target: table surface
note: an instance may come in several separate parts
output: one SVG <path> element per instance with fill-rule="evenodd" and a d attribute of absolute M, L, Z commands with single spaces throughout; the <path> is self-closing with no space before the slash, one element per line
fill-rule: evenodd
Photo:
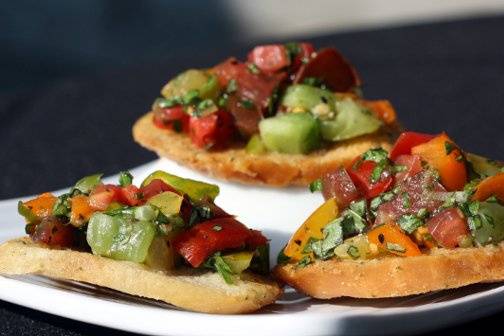
<path fill-rule="evenodd" d="M 34 89 L 0 94 L 0 133 L 2 172 L 0 176 L 0 199 L 14 197 L 67 187 L 82 176 L 98 172 L 113 174 L 155 159 L 155 155 L 135 144 L 131 137 L 131 125 L 142 113 L 146 112 L 162 85 L 173 75 L 185 68 L 209 66 L 230 55 L 243 56 L 251 46 L 234 44 L 228 48 L 191 54 L 184 57 L 168 55 L 161 61 L 116 68 L 107 71 L 58 80 Z M 340 49 L 356 67 L 364 81 L 364 94 L 369 98 L 385 98 L 391 100 L 398 111 L 400 119 L 406 128 L 431 133 L 446 131 L 464 149 L 498 159 L 504 159 L 504 134 L 501 130 L 504 101 L 504 16 L 477 19 L 329 35 L 310 39 L 319 46 L 331 45 Z M 0 301 L 0 335 L 34 334 L 69 335 L 107 334 L 120 336 L 129 334 L 69 320 Z M 481 329 L 496 324 L 504 315 L 500 314 L 454 327 L 450 331 L 460 332 L 469 327 Z"/>

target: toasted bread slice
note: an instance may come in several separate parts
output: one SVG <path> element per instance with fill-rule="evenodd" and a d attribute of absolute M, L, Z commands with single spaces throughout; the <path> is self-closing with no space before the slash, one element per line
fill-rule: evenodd
<path fill-rule="evenodd" d="M 438 290 L 461 287 L 471 284 L 483 282 L 496 282 L 504 280 L 504 242 L 496 246 L 489 246 L 478 248 L 434 249 L 430 254 L 414 257 L 384 257 L 375 259 L 354 261 L 350 260 L 336 260 L 318 261 L 303 268 L 298 267 L 294 264 L 278 265 L 274 270 L 275 276 L 300 291 L 312 297 L 323 299 L 342 297 L 369 298 L 381 298 L 398 297 L 425 293 Z"/>
<path fill-rule="evenodd" d="M 306 155 L 297 155 L 277 153 L 269 153 L 258 155 L 247 153 L 243 146 L 220 151 L 209 151 L 195 147 L 187 135 L 156 127 L 152 121 L 153 116 L 152 112 L 140 118 L 133 127 L 133 135 L 135 140 L 144 147 L 156 152 L 160 156 L 172 159 L 182 164 L 224 180 L 231 180 L 249 184 L 265 184 L 275 186 L 285 186 L 290 185 L 305 186 L 324 174 L 349 163 L 357 156 L 368 149 L 381 146 L 386 149 L 390 149 L 392 138 L 400 128 L 395 126 L 393 131 L 381 131 L 381 132 L 336 143 L 331 148 L 317 151 Z"/>
<path fill-rule="evenodd" d="M 10 275 L 29 274 L 37 274 L 60 279 L 80 281 L 109 288 L 130 294 L 163 301 L 188 310 L 210 313 L 228 314 L 254 312 L 264 306 L 273 303 L 280 296 L 282 291 L 276 282 L 246 272 L 232 285 L 226 284 L 219 274 L 186 269 L 170 273 L 155 271 L 143 265 L 131 262 L 113 260 L 84 252 L 51 249 L 33 242 L 28 238 L 20 238 L 3 243 L 0 247 L 0 274 Z"/>

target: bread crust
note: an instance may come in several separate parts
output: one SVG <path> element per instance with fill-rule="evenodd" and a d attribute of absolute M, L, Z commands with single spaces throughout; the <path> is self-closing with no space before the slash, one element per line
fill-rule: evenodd
<path fill-rule="evenodd" d="M 496 246 L 489 246 L 477 248 L 435 249 L 429 254 L 416 257 L 384 257 L 375 259 L 354 261 L 333 259 L 325 261 L 317 261 L 301 269 L 294 264 L 278 265 L 273 271 L 275 276 L 300 291 L 315 298 L 326 299 L 341 297 L 370 298 L 384 298 L 405 296 L 452 288 L 456 288 L 480 282 L 498 282 L 504 280 L 504 242 Z"/>
<path fill-rule="evenodd" d="M 282 291 L 276 282 L 250 273 L 243 273 L 234 285 L 227 285 L 217 273 L 196 271 L 189 269 L 179 270 L 169 273 L 152 270 L 141 264 L 124 261 L 118 261 L 94 255 L 90 253 L 67 250 L 56 250 L 34 243 L 27 237 L 9 241 L 0 245 L 0 273 L 6 275 L 37 274 L 59 279 L 79 281 L 101 286 L 138 296 L 163 301 L 188 310 L 207 313 L 230 314 L 253 312 L 264 306 L 273 303 L 281 295 Z"/>
<path fill-rule="evenodd" d="M 350 163 L 354 158 L 370 148 L 379 147 L 390 149 L 393 136 L 398 132 L 400 126 L 394 125 L 389 132 L 384 130 L 378 133 L 359 137 L 350 140 L 339 142 L 328 149 L 319 150 L 307 155 L 297 154 L 268 153 L 259 155 L 248 154 L 242 146 L 219 151 L 209 151 L 195 147 L 187 135 L 156 127 L 152 121 L 153 115 L 151 111 L 139 119 L 133 127 L 133 138 L 142 146 L 157 153 L 160 157 L 166 157 L 197 170 L 221 179 L 235 181 L 248 184 L 264 184 L 274 186 L 305 186 L 326 173 L 332 171 L 338 167 Z"/>

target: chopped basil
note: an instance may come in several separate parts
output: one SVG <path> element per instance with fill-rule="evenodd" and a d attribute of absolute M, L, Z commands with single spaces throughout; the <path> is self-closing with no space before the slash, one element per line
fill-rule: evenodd
<path fill-rule="evenodd" d="M 224 93 L 219 99 L 217 104 L 218 104 L 219 107 L 225 107 L 227 106 L 228 100 L 229 97 L 227 93 Z"/>
<path fill-rule="evenodd" d="M 133 180 L 133 178 L 132 174 L 128 171 L 121 171 L 119 174 L 119 183 L 121 187 L 125 187 L 131 185 Z"/>
<path fill-rule="evenodd" d="M 174 97 L 172 98 L 160 98 L 156 99 L 155 104 L 161 108 L 169 108 L 180 104 L 180 100 L 179 97 Z"/>
<path fill-rule="evenodd" d="M 404 165 L 394 165 L 393 167 L 393 171 L 396 173 L 405 171 L 408 168 Z"/>
<path fill-rule="evenodd" d="M 367 151 L 362 155 L 362 159 L 364 160 L 368 160 L 373 161 L 377 163 L 383 162 L 387 162 L 388 160 L 388 152 L 385 150 L 381 148 L 375 148 Z"/>
<path fill-rule="evenodd" d="M 309 184 L 309 189 L 312 193 L 318 191 L 322 191 L 323 187 L 321 178 L 316 180 Z"/>
<path fill-rule="evenodd" d="M 411 207 L 411 201 L 408 193 L 407 192 L 403 192 L 401 195 L 402 200 L 402 204 L 403 208 L 408 209 Z"/>
<path fill-rule="evenodd" d="M 446 141 L 445 142 L 445 147 L 446 155 L 450 155 L 452 151 L 456 149 L 455 145 L 453 143 Z"/>
<path fill-rule="evenodd" d="M 381 162 L 376 165 L 371 174 L 371 178 L 370 179 L 371 183 L 375 183 L 378 182 L 385 168 L 385 166 L 384 162 Z"/>
<path fill-rule="evenodd" d="M 234 273 L 232 272 L 231 268 L 224 260 L 220 255 L 221 254 L 216 254 L 211 258 L 215 259 L 213 261 L 213 265 L 215 269 L 222 277 L 227 284 L 234 284 L 234 276 L 233 278 Z"/>
<path fill-rule="evenodd" d="M 292 61 L 301 51 L 301 47 L 300 49 L 299 43 L 293 42 L 289 42 L 284 45 L 287 51 L 289 57 Z"/>
<path fill-rule="evenodd" d="M 358 248 L 356 246 L 350 245 L 347 250 L 347 254 L 351 256 L 353 260 L 354 259 L 358 259 L 360 257 L 360 253 Z"/>
<path fill-rule="evenodd" d="M 72 195 L 71 193 L 67 193 L 58 197 L 53 207 L 52 211 L 52 215 L 60 217 L 67 216 L 68 216 L 71 210 L 71 199 Z"/>
<path fill-rule="evenodd" d="M 349 206 L 350 209 L 359 216 L 362 217 L 364 217 L 366 212 L 366 202 L 363 198 L 362 200 L 356 201 L 351 202 L 351 203 Z"/>
<path fill-rule="evenodd" d="M 422 209 L 418 210 L 417 215 L 418 218 L 423 219 L 427 218 L 429 214 L 429 211 L 425 208 L 420 208 Z"/>
<path fill-rule="evenodd" d="M 256 64 L 252 63 L 248 63 L 250 64 L 247 64 L 247 67 L 250 73 L 255 74 L 259 74 L 260 72 L 260 71 Z"/>
<path fill-rule="evenodd" d="M 311 243 L 311 248 L 314 254 L 321 259 L 328 259 L 334 255 L 334 248 L 339 245 L 343 242 L 343 235 L 342 222 L 343 218 L 340 217 L 333 221 L 328 224 L 323 230 L 324 239 L 316 241 Z"/>
<path fill-rule="evenodd" d="M 182 98 L 182 101 L 184 105 L 189 105 L 197 103 L 198 100 L 199 102 L 199 90 L 198 90 L 194 89 L 196 90 L 191 90 L 186 93 Z"/>
<path fill-rule="evenodd" d="M 279 253 L 277 257 L 277 263 L 280 264 L 286 264 L 291 258 L 285 255 L 284 252 L 284 247 Z"/>
<path fill-rule="evenodd" d="M 402 253 L 406 252 L 406 250 L 402 245 L 394 243 L 387 242 L 386 244 L 386 248 L 390 251 L 392 251 Z"/>
<path fill-rule="evenodd" d="M 307 266 L 313 262 L 309 256 L 305 256 L 297 263 L 297 267 L 299 268 L 303 268 Z"/>
<path fill-rule="evenodd" d="M 309 85 L 315 87 L 320 87 L 324 86 L 322 79 L 315 77 L 307 77 L 303 80 L 303 84 Z"/>
<path fill-rule="evenodd" d="M 254 104 L 252 101 L 245 99 L 241 101 L 241 105 L 245 108 L 248 109 L 253 109 L 255 105 Z"/>
<path fill-rule="evenodd" d="M 464 159 L 463 155 L 460 155 L 456 157 L 456 161 L 457 161 L 461 162 L 465 160 Z"/>
<path fill-rule="evenodd" d="M 71 192 L 73 192 L 77 190 L 82 193 L 87 194 L 97 185 L 101 183 L 101 178 L 104 174 L 95 174 L 93 175 L 87 176 L 81 179 L 76 183 Z"/>
<path fill-rule="evenodd" d="M 227 93 L 233 93 L 237 91 L 237 84 L 235 79 L 230 79 L 232 80 L 229 80 L 226 90 Z"/>
<path fill-rule="evenodd" d="M 313 243 L 320 240 L 312 237 L 310 237 L 307 242 L 303 248 L 302 253 L 304 254 L 308 254 L 312 252 L 312 243 Z"/>
<path fill-rule="evenodd" d="M 403 215 L 398 219 L 398 223 L 401 228 L 402 229 L 409 234 L 413 233 L 414 231 L 423 225 L 423 221 L 421 219 L 414 215 L 408 214 L 404 215 Z"/>

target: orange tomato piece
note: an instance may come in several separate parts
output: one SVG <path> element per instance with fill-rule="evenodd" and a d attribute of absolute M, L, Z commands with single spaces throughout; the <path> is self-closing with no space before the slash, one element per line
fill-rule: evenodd
<path fill-rule="evenodd" d="M 405 256 L 409 257 L 414 256 L 418 256 L 422 254 L 417 244 L 415 244 L 411 238 L 404 233 L 402 231 L 396 224 L 388 223 L 376 227 L 367 233 L 368 241 L 378 246 L 379 249 L 385 251 L 401 256 Z"/>
<path fill-rule="evenodd" d="M 414 155 L 418 155 L 432 167 L 436 169 L 439 173 L 443 186 L 449 191 L 462 190 L 467 180 L 467 173 L 460 149 L 456 145 L 444 132 L 431 140 L 422 144 L 416 146 L 411 149 L 411 153 Z"/>
<path fill-rule="evenodd" d="M 488 199 L 489 197 L 494 196 L 498 198 L 499 200 L 504 201 L 504 173 L 499 173 L 495 175 L 488 177 L 483 180 L 477 185 L 476 190 L 472 197 L 473 200 L 484 201 Z"/>
<path fill-rule="evenodd" d="M 396 112 L 390 101 L 386 100 L 376 100 L 372 101 L 363 101 L 363 105 L 368 108 L 380 119 L 388 125 L 392 124 L 396 121 L 397 117 Z"/>
<path fill-rule="evenodd" d="M 70 223 L 75 226 L 79 227 L 88 222 L 91 215 L 96 211 L 89 205 L 89 197 L 84 195 L 78 195 L 71 198 L 71 202 Z"/>
<path fill-rule="evenodd" d="M 56 204 L 57 197 L 56 197 L 50 193 L 43 193 L 36 198 L 32 200 L 23 203 L 25 207 L 29 209 L 36 217 L 41 218 L 46 217 L 51 215 L 55 202 Z"/>
<path fill-rule="evenodd" d="M 314 211 L 296 232 L 292 236 L 284 250 L 284 254 L 289 257 L 294 261 L 298 261 L 302 259 L 304 255 L 303 250 L 307 242 L 312 238 L 319 239 L 323 239 L 323 229 L 327 224 L 338 216 L 338 209 L 335 198 L 331 198 Z"/>

